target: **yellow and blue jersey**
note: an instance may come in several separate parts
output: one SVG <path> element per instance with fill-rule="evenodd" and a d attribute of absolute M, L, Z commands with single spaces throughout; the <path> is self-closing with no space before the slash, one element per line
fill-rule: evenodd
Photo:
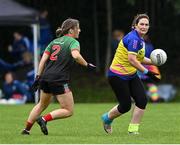
<path fill-rule="evenodd" d="M 129 79 L 135 76 L 137 71 L 137 69 L 133 66 L 132 66 L 128 60 L 128 54 L 134 54 L 137 56 L 137 60 L 141 62 L 143 61 L 145 54 L 145 44 L 143 39 L 141 38 L 136 30 L 133 30 L 127 34 L 120 42 L 117 49 L 108 73 L 108 76 L 118 76 L 125 79 Z"/>

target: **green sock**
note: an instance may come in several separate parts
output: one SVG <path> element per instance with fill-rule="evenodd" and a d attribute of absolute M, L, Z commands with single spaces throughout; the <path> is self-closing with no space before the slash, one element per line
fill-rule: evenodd
<path fill-rule="evenodd" d="M 128 132 L 138 132 L 139 126 L 139 124 L 132 124 L 130 123 L 128 128 Z"/>

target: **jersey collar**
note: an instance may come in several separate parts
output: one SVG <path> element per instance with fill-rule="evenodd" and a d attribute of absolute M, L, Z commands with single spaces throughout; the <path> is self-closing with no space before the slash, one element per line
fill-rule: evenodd
<path fill-rule="evenodd" d="M 134 29 L 135 30 L 133 30 L 135 34 L 136 32 L 136 34 L 139 38 L 139 39 L 144 40 L 142 37 L 140 37 L 139 32 L 138 34 L 137 30 Z"/>
<path fill-rule="evenodd" d="M 74 37 L 73 36 L 72 34 L 66 34 L 64 36 Z"/>

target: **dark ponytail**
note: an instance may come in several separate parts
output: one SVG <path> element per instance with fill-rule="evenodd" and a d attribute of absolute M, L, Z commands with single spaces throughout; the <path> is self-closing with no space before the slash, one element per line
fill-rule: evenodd
<path fill-rule="evenodd" d="M 60 28 L 59 26 L 56 31 L 56 36 L 59 37 L 63 35 L 68 34 L 70 29 L 74 29 L 73 28 L 78 26 L 79 22 L 78 20 L 70 18 L 66 19 L 62 24 Z"/>
<path fill-rule="evenodd" d="M 60 37 L 62 33 L 62 28 L 58 27 L 56 31 L 56 37 Z"/>

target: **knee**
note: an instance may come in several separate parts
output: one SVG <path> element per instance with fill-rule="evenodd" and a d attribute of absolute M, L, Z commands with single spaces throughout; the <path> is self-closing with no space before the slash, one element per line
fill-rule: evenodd
<path fill-rule="evenodd" d="M 123 114 L 127 112 L 131 109 L 131 103 L 127 103 L 129 104 L 122 105 L 118 105 L 117 109 L 118 109 L 119 112 Z"/>
<path fill-rule="evenodd" d="M 74 113 L 73 109 L 66 109 L 66 115 L 64 116 L 68 117 L 71 117 Z"/>
<path fill-rule="evenodd" d="M 47 108 L 48 106 L 48 104 L 44 104 L 40 102 L 39 103 L 39 107 L 43 110 Z"/>
<path fill-rule="evenodd" d="M 145 109 L 148 101 L 146 97 L 144 97 L 144 98 L 140 100 L 140 101 L 135 103 L 136 106 L 141 109 Z"/>
<path fill-rule="evenodd" d="M 73 110 L 69 110 L 68 117 L 69 117 L 73 116 L 74 112 Z"/>

